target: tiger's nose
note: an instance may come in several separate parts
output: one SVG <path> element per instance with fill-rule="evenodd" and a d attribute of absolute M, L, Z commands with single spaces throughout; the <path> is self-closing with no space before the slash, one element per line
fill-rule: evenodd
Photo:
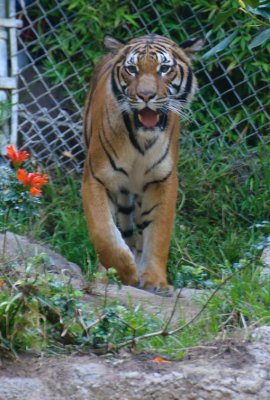
<path fill-rule="evenodd" d="M 141 91 L 137 93 L 137 96 L 145 102 L 147 102 L 152 99 L 156 96 L 156 93 L 152 91 Z"/>

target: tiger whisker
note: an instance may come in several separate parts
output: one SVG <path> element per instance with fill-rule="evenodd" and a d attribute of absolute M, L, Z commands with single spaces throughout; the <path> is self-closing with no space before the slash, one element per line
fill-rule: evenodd
<path fill-rule="evenodd" d="M 182 105 L 179 101 L 174 101 L 170 100 L 170 102 L 165 105 L 164 106 L 162 109 L 163 112 L 171 111 L 179 115 L 185 121 L 191 121 L 192 119 L 192 115 L 190 110 Z"/>

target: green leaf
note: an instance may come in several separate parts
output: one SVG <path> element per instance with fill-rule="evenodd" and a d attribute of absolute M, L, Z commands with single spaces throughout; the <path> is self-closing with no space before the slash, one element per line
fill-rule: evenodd
<path fill-rule="evenodd" d="M 214 29 L 221 25 L 229 18 L 233 15 L 235 14 L 238 9 L 237 8 L 233 8 L 228 11 L 220 13 L 217 16 L 214 25 Z"/>
<path fill-rule="evenodd" d="M 266 29 L 258 34 L 252 41 L 247 48 L 252 49 L 266 42 L 270 37 L 270 29 Z"/>
<path fill-rule="evenodd" d="M 253 8 L 249 6 L 247 6 L 247 10 L 251 13 L 255 15 L 259 15 L 265 18 L 270 19 L 270 4 L 268 3 L 264 3 L 266 4 L 260 4 L 260 6 L 256 8 Z"/>
<path fill-rule="evenodd" d="M 238 32 L 233 32 L 233 33 L 220 42 L 220 43 L 212 48 L 206 53 L 201 57 L 205 60 L 207 60 L 208 59 L 215 54 L 225 49 L 232 41 L 235 37 L 237 33 Z"/>
<path fill-rule="evenodd" d="M 243 0 L 246 6 L 250 6 L 250 7 L 254 8 L 258 7 L 260 2 L 258 1 L 260 0 Z"/>

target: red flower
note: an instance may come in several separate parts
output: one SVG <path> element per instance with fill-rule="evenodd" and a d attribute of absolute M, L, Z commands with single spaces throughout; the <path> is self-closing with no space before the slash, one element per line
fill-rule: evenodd
<path fill-rule="evenodd" d="M 42 192 L 41 189 L 36 188 L 38 187 L 32 187 L 34 186 L 30 187 L 30 191 L 32 196 L 34 197 L 35 196 L 41 196 Z"/>
<path fill-rule="evenodd" d="M 26 159 L 30 157 L 30 156 L 26 151 L 19 149 L 21 150 L 16 151 L 13 145 L 10 145 L 6 147 L 7 153 L 6 155 L 11 161 L 15 168 L 17 168 L 22 165 L 22 164 Z"/>
<path fill-rule="evenodd" d="M 32 196 L 41 196 L 42 192 L 40 188 L 42 188 L 40 187 L 48 182 L 47 178 L 47 174 L 43 174 L 42 177 L 39 172 L 33 173 L 28 173 L 23 169 L 19 168 L 21 169 L 18 169 L 17 177 L 20 182 L 24 185 L 28 187 L 30 191 Z"/>

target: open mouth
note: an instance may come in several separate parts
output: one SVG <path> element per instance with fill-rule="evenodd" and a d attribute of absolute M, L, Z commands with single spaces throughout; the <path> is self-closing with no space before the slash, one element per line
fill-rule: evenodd
<path fill-rule="evenodd" d="M 136 114 L 138 125 L 140 125 L 144 127 L 149 129 L 154 128 L 159 125 L 161 114 L 149 108 L 145 108 L 137 112 L 136 113 Z"/>

